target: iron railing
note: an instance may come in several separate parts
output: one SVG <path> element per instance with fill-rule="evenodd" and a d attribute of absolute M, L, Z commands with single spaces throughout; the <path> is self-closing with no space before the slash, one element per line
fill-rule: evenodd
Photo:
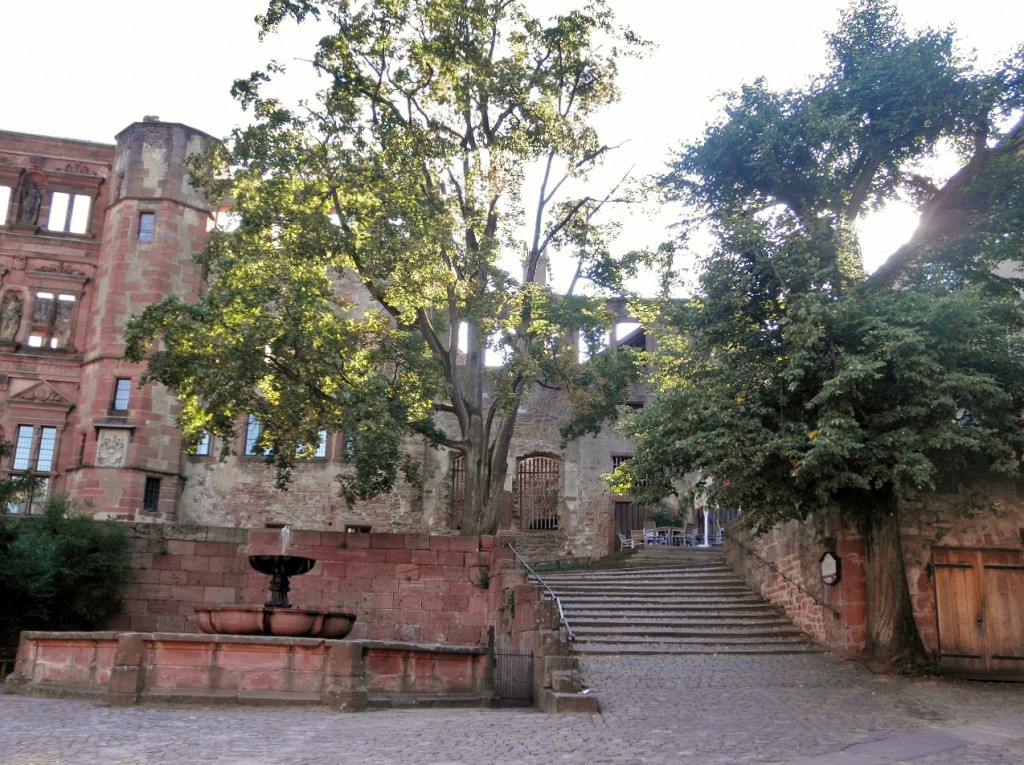
<path fill-rule="evenodd" d="M 516 558 L 530 574 L 535 579 L 539 582 L 555 603 L 559 612 L 560 622 L 565 628 L 567 638 L 570 644 L 575 641 L 575 636 L 565 615 L 560 599 L 557 595 L 543 579 L 542 577 L 533 570 L 527 562 L 518 552 L 510 542 L 506 545 L 512 551 Z"/>
<path fill-rule="evenodd" d="M 751 546 L 736 536 L 725 531 L 723 536 L 728 536 L 732 542 L 739 546 L 746 554 L 756 562 L 770 570 L 788 583 L 822 609 L 831 613 L 833 619 L 837 620 L 841 619 L 841 613 L 782 571 L 772 562 L 762 556 Z"/>

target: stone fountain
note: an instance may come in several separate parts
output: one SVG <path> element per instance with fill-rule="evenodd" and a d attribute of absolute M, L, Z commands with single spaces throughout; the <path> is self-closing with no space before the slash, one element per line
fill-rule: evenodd
<path fill-rule="evenodd" d="M 251 567 L 260 573 L 270 576 L 269 599 L 263 606 L 206 606 L 195 609 L 197 625 L 202 632 L 213 634 L 242 635 L 267 635 L 287 637 L 318 637 L 328 639 L 342 639 L 350 633 L 356 618 L 354 614 L 295 607 L 289 602 L 290 577 L 309 573 L 316 563 L 315 559 L 287 554 L 291 528 L 284 525 L 281 530 L 281 553 L 274 555 L 250 555 L 248 559 Z"/>

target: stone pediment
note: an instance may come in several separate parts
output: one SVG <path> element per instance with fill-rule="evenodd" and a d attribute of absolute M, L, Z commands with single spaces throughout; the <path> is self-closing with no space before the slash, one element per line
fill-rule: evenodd
<path fill-rule="evenodd" d="M 47 381 L 42 381 L 10 397 L 9 404 L 27 404 L 52 406 L 57 408 L 70 409 L 76 403 Z"/>

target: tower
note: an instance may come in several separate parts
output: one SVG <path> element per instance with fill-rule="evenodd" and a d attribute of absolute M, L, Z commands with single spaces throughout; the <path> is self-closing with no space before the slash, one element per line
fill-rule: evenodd
<path fill-rule="evenodd" d="M 140 384 L 144 366 L 124 360 L 124 332 L 128 319 L 172 293 L 187 300 L 199 294 L 202 270 L 191 259 L 205 245 L 212 218 L 204 195 L 190 185 L 186 157 L 205 151 L 210 136 L 189 127 L 148 117 L 117 134 L 103 225 L 103 240 L 95 276 L 87 343 L 83 354 L 80 389 L 75 417 L 81 441 L 79 466 L 68 472 L 64 489 L 82 500 L 91 500 L 95 508 L 125 519 L 173 519 L 181 482 L 182 436 L 175 423 L 179 408 L 174 396 L 161 386 Z"/>

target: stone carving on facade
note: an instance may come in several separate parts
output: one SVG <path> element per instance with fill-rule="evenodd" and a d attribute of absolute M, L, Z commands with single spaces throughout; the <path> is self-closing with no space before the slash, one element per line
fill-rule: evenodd
<path fill-rule="evenodd" d="M 16 292 L 8 292 L 0 305 L 0 341 L 14 341 L 18 334 L 22 316 L 22 300 Z"/>
<path fill-rule="evenodd" d="M 70 162 L 64 166 L 63 170 L 70 173 L 94 175 L 96 174 L 85 164 L 77 162 Z"/>
<path fill-rule="evenodd" d="M 124 466 L 129 436 L 127 431 L 101 429 L 98 436 L 96 466 L 103 468 L 119 468 Z"/>
<path fill-rule="evenodd" d="M 23 225 L 36 225 L 42 200 L 42 194 L 37 184 L 30 180 L 26 180 L 21 187 L 19 210 L 17 222 Z"/>
<path fill-rule="evenodd" d="M 48 404 L 57 404 L 65 406 L 69 406 L 73 403 L 65 395 L 52 385 L 44 381 L 33 386 L 15 396 L 14 399 L 21 402 L 26 402 Z"/>

